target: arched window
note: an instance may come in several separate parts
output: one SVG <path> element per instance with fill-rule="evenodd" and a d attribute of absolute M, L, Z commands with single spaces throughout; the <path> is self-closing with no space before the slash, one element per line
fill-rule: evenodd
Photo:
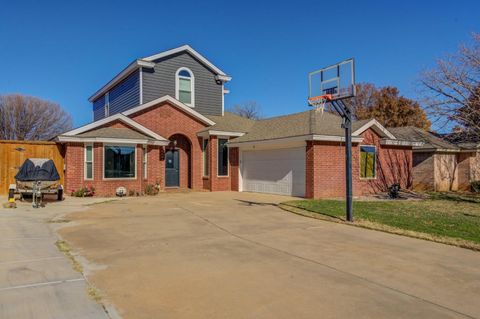
<path fill-rule="evenodd" d="M 187 68 L 183 67 L 178 69 L 176 73 L 176 99 L 185 104 L 191 107 L 194 107 L 195 96 L 194 95 L 194 76 L 192 71 Z"/>

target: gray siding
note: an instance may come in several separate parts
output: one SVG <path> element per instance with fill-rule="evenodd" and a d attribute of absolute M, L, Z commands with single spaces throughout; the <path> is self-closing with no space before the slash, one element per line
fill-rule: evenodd
<path fill-rule="evenodd" d="M 137 106 L 140 104 L 140 86 L 139 71 L 137 70 L 130 75 L 111 89 L 109 92 L 109 115 L 113 115 Z M 95 121 L 104 118 L 104 103 L 105 95 L 93 102 L 94 119 Z"/>
<path fill-rule="evenodd" d="M 194 73 L 195 83 L 195 110 L 200 113 L 206 115 L 222 115 L 222 86 L 216 83 L 215 74 L 192 56 L 186 52 L 184 52 L 154 61 L 156 64 L 154 69 L 143 69 L 143 104 L 163 96 L 169 95 L 175 98 L 175 75 L 177 70 L 182 67 L 187 67 Z"/>
<path fill-rule="evenodd" d="M 125 79 L 114 87 L 109 91 L 110 111 L 110 115 L 116 114 L 137 106 L 140 104 L 139 83 L 139 71 L 137 70 L 130 75 Z"/>
<path fill-rule="evenodd" d="M 100 119 L 104 118 L 104 113 L 105 113 L 104 109 L 105 101 L 105 96 L 102 96 L 93 102 L 93 113 L 94 121 L 100 120 Z"/>

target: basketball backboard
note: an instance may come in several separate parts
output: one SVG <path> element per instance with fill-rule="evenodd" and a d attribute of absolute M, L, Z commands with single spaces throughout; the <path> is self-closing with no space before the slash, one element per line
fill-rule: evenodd
<path fill-rule="evenodd" d="M 355 96 L 355 75 L 354 60 L 353 58 L 329 66 L 309 73 L 308 77 L 309 81 L 309 100 L 328 95 L 328 101 L 345 99 Z"/>

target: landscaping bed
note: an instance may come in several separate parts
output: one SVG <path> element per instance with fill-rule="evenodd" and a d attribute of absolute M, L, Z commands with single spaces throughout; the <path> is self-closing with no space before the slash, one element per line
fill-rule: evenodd
<path fill-rule="evenodd" d="M 428 199 L 420 200 L 373 200 L 367 201 L 359 200 L 353 202 L 354 220 L 353 225 L 375 229 L 426 239 L 473 249 L 480 250 L 480 196 L 450 194 L 431 194 Z M 340 222 L 345 222 L 345 202 L 341 200 L 301 200 L 282 203 L 282 208 L 311 217 L 325 219 Z"/>

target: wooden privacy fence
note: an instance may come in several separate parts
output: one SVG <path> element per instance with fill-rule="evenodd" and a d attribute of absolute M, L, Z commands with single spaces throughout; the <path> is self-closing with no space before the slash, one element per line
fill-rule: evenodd
<path fill-rule="evenodd" d="M 15 177 L 20 167 L 27 158 L 45 158 L 52 159 L 54 162 L 61 179 L 59 183 L 64 184 L 64 153 L 61 145 L 54 142 L 44 141 L 22 141 L 0 140 L 0 194 L 7 194 L 9 185 L 15 183 Z"/>

